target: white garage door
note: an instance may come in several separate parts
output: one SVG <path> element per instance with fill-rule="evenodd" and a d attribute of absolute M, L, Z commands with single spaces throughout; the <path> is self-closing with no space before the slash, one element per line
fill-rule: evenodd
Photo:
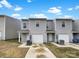
<path fill-rule="evenodd" d="M 43 43 L 43 35 L 32 35 L 32 42 L 35 43 Z"/>
<path fill-rule="evenodd" d="M 69 35 L 64 34 L 60 34 L 59 36 L 58 34 L 58 40 L 64 40 L 65 42 L 69 42 Z"/>

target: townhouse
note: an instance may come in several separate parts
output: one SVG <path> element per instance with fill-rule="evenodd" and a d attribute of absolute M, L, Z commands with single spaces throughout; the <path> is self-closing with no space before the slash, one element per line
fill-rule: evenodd
<path fill-rule="evenodd" d="M 65 43 L 69 43 L 74 41 L 72 40 L 79 39 L 79 21 L 77 20 L 62 18 L 55 19 L 53 20 L 54 19 L 50 20 L 45 18 L 31 18 L 27 19 L 22 19 L 21 22 L 21 29 L 22 30 L 18 31 L 18 34 L 19 42 L 25 43 L 24 42 L 28 43 L 28 40 L 32 42 L 33 43 L 37 43 L 52 42 L 59 42 L 60 40 L 64 40 Z"/>

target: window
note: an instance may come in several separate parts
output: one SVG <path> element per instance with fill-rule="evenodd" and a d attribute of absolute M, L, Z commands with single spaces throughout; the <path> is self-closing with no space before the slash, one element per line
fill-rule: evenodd
<path fill-rule="evenodd" d="M 39 27 L 39 24 L 36 24 L 36 27 Z"/>
<path fill-rule="evenodd" d="M 65 27 L 65 22 L 63 22 L 62 25 L 62 27 Z"/>
<path fill-rule="evenodd" d="M 47 28 L 48 30 L 48 25 Z"/>
<path fill-rule="evenodd" d="M 23 28 L 26 28 L 26 23 L 23 23 Z"/>

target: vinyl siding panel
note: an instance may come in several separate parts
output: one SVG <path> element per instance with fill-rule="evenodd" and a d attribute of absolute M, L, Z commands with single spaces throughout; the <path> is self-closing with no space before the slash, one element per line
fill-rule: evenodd
<path fill-rule="evenodd" d="M 17 31 L 21 29 L 18 27 L 20 27 L 19 23 L 20 25 L 20 21 L 11 17 L 6 17 L 6 21 L 5 19 L 6 23 L 6 27 L 5 30 L 6 36 L 5 34 L 6 38 L 5 36 L 6 39 L 18 38 L 18 36 L 17 33 L 18 35 Z"/>

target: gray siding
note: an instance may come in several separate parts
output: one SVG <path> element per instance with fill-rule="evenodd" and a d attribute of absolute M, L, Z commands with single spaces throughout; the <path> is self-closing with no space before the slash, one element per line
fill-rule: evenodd
<path fill-rule="evenodd" d="M 5 38 L 7 39 L 18 38 L 17 31 L 20 30 L 20 24 L 19 26 L 20 22 L 20 21 L 11 17 L 6 17 L 5 22 L 6 22 L 5 31 Z"/>
<path fill-rule="evenodd" d="M 79 31 L 79 20 L 76 20 L 74 21 L 72 27 L 73 25 L 73 31 Z"/>
<path fill-rule="evenodd" d="M 66 19 L 60 20 L 62 19 L 58 20 L 39 20 L 37 19 L 33 20 L 35 19 L 31 20 L 33 19 L 29 20 L 29 19 L 26 21 L 21 21 L 21 30 L 29 30 L 29 34 L 25 36 L 28 36 L 28 38 L 24 39 L 26 38 L 22 37 L 24 42 L 25 41 L 29 38 L 30 35 L 43 35 L 44 39 L 44 43 L 45 41 L 46 43 L 48 38 L 48 41 L 55 41 L 56 42 L 58 38 L 57 36 L 61 34 L 65 34 L 69 36 L 69 42 L 72 42 L 73 36 L 73 29 L 75 31 L 79 31 L 79 21 L 77 20 L 73 20 L 76 22 L 72 22 L 72 20 L 70 19 Z M 55 33 L 50 33 L 52 32 L 48 33 L 46 31 L 49 30 L 55 30 Z M 26 27 L 28 28 L 23 28 L 23 23 L 26 23 Z M 65 23 L 65 27 L 62 27 L 62 23 L 64 22 Z M 36 27 L 36 24 L 39 24 L 39 27 Z M 78 37 L 78 35 L 74 36 L 77 37 Z M 47 27 L 48 27 L 48 28 L 47 29 Z M 52 36 L 52 34 L 53 34 L 53 35 Z"/>
<path fill-rule="evenodd" d="M 45 43 L 46 41 L 47 43 L 47 39 L 46 28 L 46 20 L 29 20 L 29 30 L 31 35 L 35 35 L 38 34 L 43 35 L 44 39 L 43 37 Z M 39 27 L 36 27 L 37 22 L 39 25 Z"/>
<path fill-rule="evenodd" d="M 36 20 L 37 21 L 32 20 L 34 21 L 30 20 L 29 23 L 29 30 L 33 33 L 41 33 L 47 31 L 46 30 L 46 21 L 42 21 Z M 39 25 L 39 27 L 36 27 L 37 22 Z M 41 31 L 42 31 L 43 32 L 41 32 Z"/>
<path fill-rule="evenodd" d="M 65 27 L 62 27 L 62 22 L 64 21 L 58 21 L 56 21 L 56 29 L 55 29 L 57 33 L 71 33 L 72 31 L 72 21 L 65 21 L 64 20 L 65 23 Z"/>
<path fill-rule="evenodd" d="M 59 20 L 58 21 L 57 20 L 55 25 L 56 27 L 55 28 L 56 36 L 60 34 L 65 34 L 69 35 L 69 40 L 70 38 L 69 42 L 72 42 L 73 37 L 72 32 L 72 21 L 64 20 Z M 62 22 L 64 21 L 65 23 L 65 27 L 62 27 Z"/>
<path fill-rule="evenodd" d="M 53 20 L 48 20 L 47 23 L 47 28 L 48 26 L 47 30 L 54 30 L 55 28 L 54 29 L 54 24 Z"/>

